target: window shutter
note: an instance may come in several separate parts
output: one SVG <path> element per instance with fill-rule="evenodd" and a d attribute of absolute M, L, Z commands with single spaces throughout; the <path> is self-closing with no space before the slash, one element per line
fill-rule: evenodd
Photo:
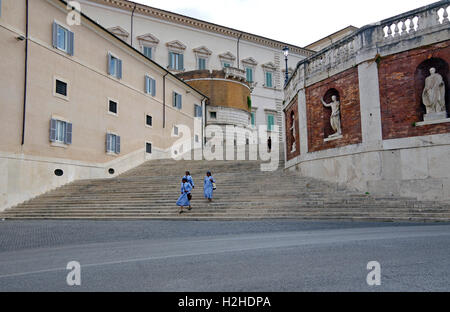
<path fill-rule="evenodd" d="M 179 63 L 178 61 L 179 66 L 178 70 L 184 70 L 184 56 L 183 54 L 179 54 Z"/>
<path fill-rule="evenodd" d="M 108 54 L 108 75 L 111 75 L 112 73 L 111 69 L 112 63 L 112 56 L 109 52 Z"/>
<path fill-rule="evenodd" d="M 173 92 L 173 100 L 172 98 L 173 103 L 173 107 L 177 107 L 177 96 L 176 92 Z"/>
<path fill-rule="evenodd" d="M 50 140 L 51 142 L 55 142 L 56 140 L 56 127 L 57 121 L 55 119 L 51 119 L 50 122 Z"/>
<path fill-rule="evenodd" d="M 182 109 L 182 95 L 180 94 L 176 95 L 178 96 L 178 102 L 177 105 L 178 103 L 178 108 L 181 109 Z"/>
<path fill-rule="evenodd" d="M 53 47 L 56 48 L 57 48 L 57 42 L 58 28 L 58 24 L 55 22 L 53 22 Z"/>
<path fill-rule="evenodd" d="M 151 79 L 151 86 L 152 96 L 156 96 L 156 81 L 155 79 Z"/>
<path fill-rule="evenodd" d="M 66 123 L 66 131 L 64 141 L 64 143 L 69 145 L 72 144 L 72 123 Z"/>
<path fill-rule="evenodd" d="M 120 136 L 116 136 L 116 141 L 115 152 L 118 154 L 120 154 L 121 147 L 120 144 L 121 146 L 120 140 Z"/>
<path fill-rule="evenodd" d="M 69 55 L 73 56 L 74 54 L 74 33 L 69 31 L 68 32 L 68 50 L 67 50 Z"/>
<path fill-rule="evenodd" d="M 147 76 L 145 76 L 145 91 L 148 95 L 150 92 L 150 78 Z"/>
<path fill-rule="evenodd" d="M 106 151 L 108 152 L 112 151 L 110 150 L 111 144 L 111 134 L 108 134 L 107 132 L 106 137 Z"/>
<path fill-rule="evenodd" d="M 171 52 L 169 52 L 169 68 L 172 69 L 173 67 L 173 53 Z"/>
<path fill-rule="evenodd" d="M 122 79 L 122 61 L 118 59 L 117 62 L 117 77 L 118 79 Z"/>

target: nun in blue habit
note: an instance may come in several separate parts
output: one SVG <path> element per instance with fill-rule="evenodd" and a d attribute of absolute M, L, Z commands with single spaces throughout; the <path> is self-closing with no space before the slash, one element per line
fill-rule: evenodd
<path fill-rule="evenodd" d="M 178 199 L 176 203 L 180 208 L 179 214 L 183 213 L 183 209 L 184 207 L 188 207 L 188 211 L 192 209 L 189 198 L 192 190 L 192 187 L 190 183 L 188 183 L 187 179 L 183 177 L 182 181 L 181 186 L 180 192 L 181 190 L 181 194 Z"/>
<path fill-rule="evenodd" d="M 186 178 L 188 183 L 190 183 L 193 189 L 194 188 L 195 188 L 194 182 L 192 176 L 191 176 L 189 171 L 186 171 L 186 175 L 182 178 Z"/>
<path fill-rule="evenodd" d="M 209 170 L 204 178 L 204 195 L 207 200 L 212 201 L 213 193 L 213 183 L 215 183 L 216 182 L 212 176 L 210 171 Z"/>

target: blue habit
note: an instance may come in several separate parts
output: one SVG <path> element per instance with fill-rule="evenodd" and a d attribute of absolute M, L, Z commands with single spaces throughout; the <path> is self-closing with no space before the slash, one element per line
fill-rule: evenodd
<path fill-rule="evenodd" d="M 214 183 L 216 182 L 212 176 L 208 177 L 209 176 L 205 176 L 204 181 L 204 194 L 205 198 L 212 199 L 213 193 L 213 187 L 212 183 L 214 182 Z M 211 178 L 212 180 L 212 181 L 210 180 Z"/>
<path fill-rule="evenodd" d="M 187 182 L 185 183 L 181 183 L 181 194 L 176 203 L 179 206 L 190 206 L 190 202 L 188 199 L 187 194 L 188 194 L 192 191 L 192 187 L 189 182 L 188 184 Z"/>
<path fill-rule="evenodd" d="M 185 176 L 182 178 L 186 178 L 188 183 L 190 183 L 192 187 L 196 187 L 195 186 L 192 176 L 188 175 L 190 176 Z"/>

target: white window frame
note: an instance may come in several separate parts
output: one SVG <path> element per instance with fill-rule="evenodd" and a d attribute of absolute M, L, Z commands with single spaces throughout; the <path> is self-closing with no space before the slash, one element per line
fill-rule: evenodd
<path fill-rule="evenodd" d="M 274 130 L 274 128 L 277 124 L 277 112 L 275 111 L 270 110 L 266 110 L 265 112 L 266 118 L 265 116 L 265 121 L 267 132 L 273 132 Z M 269 129 L 269 115 L 273 116 L 273 128 L 271 129 Z"/>
<path fill-rule="evenodd" d="M 62 26 L 62 23 L 55 21 L 57 25 L 57 31 L 56 38 L 57 36 L 56 44 L 57 42 L 56 47 L 57 49 L 64 52 L 64 53 L 68 53 L 69 41 L 69 31 L 72 31 L 66 26 Z M 61 48 L 59 45 L 59 29 L 60 29 L 64 30 L 65 36 L 65 49 Z"/>
<path fill-rule="evenodd" d="M 51 146 L 55 147 L 64 148 L 68 148 L 69 146 L 70 145 L 65 143 L 66 139 L 66 135 L 67 133 L 68 132 L 64 131 L 63 139 L 62 141 L 55 138 L 55 141 L 50 141 Z M 64 123 L 65 125 L 65 129 L 67 129 L 67 124 L 71 123 L 70 121 L 60 116 L 52 114 L 51 119 L 56 120 L 58 124 L 59 123 Z M 73 131 L 72 134 L 72 143 L 70 144 L 73 144 Z"/>
<path fill-rule="evenodd" d="M 145 154 L 147 155 L 151 155 L 153 154 L 154 146 L 153 148 L 153 143 L 149 141 L 146 141 L 145 144 Z M 149 154 L 147 151 L 147 145 L 150 144 L 151 146 L 151 151 Z"/>
<path fill-rule="evenodd" d="M 144 90 L 146 94 L 152 96 L 152 97 L 156 97 L 156 80 L 154 77 L 149 74 L 146 74 L 144 78 L 145 80 L 145 85 L 147 82 L 147 77 L 150 78 L 150 84 L 148 92 L 147 91 L 147 87 L 145 87 L 145 90 Z M 154 80 L 155 82 L 155 88 L 154 93 L 155 95 L 153 95 L 153 91 L 152 87 L 151 80 Z"/>
<path fill-rule="evenodd" d="M 107 110 L 108 114 L 113 116 L 118 117 L 119 113 L 119 101 L 116 100 L 112 98 L 108 98 L 107 103 Z M 115 113 L 110 111 L 110 102 L 115 102 L 116 104 L 116 108 L 117 112 Z"/>
<path fill-rule="evenodd" d="M 196 60 L 197 58 L 197 64 L 196 69 L 199 70 L 208 70 L 209 68 L 209 57 L 202 55 L 197 55 Z M 204 69 L 200 69 L 200 59 L 204 59 L 205 61 L 205 67 Z"/>
<path fill-rule="evenodd" d="M 247 81 L 250 83 L 254 83 L 255 81 L 255 66 L 245 65 L 244 64 L 244 68 L 246 73 L 246 78 L 247 80 L 247 73 L 247 69 L 250 69 L 252 72 L 252 81 L 248 81 L 248 79 Z"/>
<path fill-rule="evenodd" d="M 173 125 L 172 130 L 172 135 L 176 137 L 179 137 L 179 129 L 177 125 Z"/>
<path fill-rule="evenodd" d="M 152 60 L 154 59 L 155 47 L 156 46 L 154 46 L 143 44 L 142 47 L 142 53 L 147 57 L 149 57 L 145 54 L 145 50 L 146 48 L 151 50 L 151 55 L 150 59 Z"/>
<path fill-rule="evenodd" d="M 274 71 L 270 70 L 266 70 L 268 69 L 264 70 L 264 87 L 271 89 L 275 89 L 274 84 Z M 267 83 L 267 73 L 270 73 L 271 75 L 271 85 L 273 86 L 268 86 Z"/>
<path fill-rule="evenodd" d="M 70 86 L 69 81 L 65 79 L 58 76 L 53 76 L 53 96 L 66 101 L 69 101 L 70 99 L 69 94 L 70 96 Z M 67 84 L 66 91 L 67 95 L 65 96 L 56 92 L 56 84 L 57 80 Z"/>
<path fill-rule="evenodd" d="M 116 79 L 122 79 L 123 77 L 123 63 L 122 59 L 115 54 L 109 51 L 107 56 L 109 55 L 111 56 L 111 60 L 115 59 L 116 60 L 114 68 L 115 71 L 114 74 L 110 73 L 109 74 L 110 77 L 114 77 Z M 118 67 L 119 61 L 121 61 L 122 67 L 122 77 L 119 78 L 118 76 L 118 72 L 119 66 Z M 108 72 L 110 72 L 111 66 L 111 65 L 109 62 L 109 56 L 108 59 Z"/>
<path fill-rule="evenodd" d="M 116 151 L 117 141 L 117 137 L 120 137 L 117 133 L 113 131 L 107 130 L 106 135 L 111 135 L 115 137 L 116 137 L 114 146 L 114 150 L 112 150 L 111 151 L 110 146 L 106 146 L 106 154 L 110 156 L 116 156 L 120 155 L 120 151 L 118 154 Z M 120 144 L 121 146 L 121 143 Z"/>
<path fill-rule="evenodd" d="M 145 113 L 145 126 L 148 128 L 153 128 L 153 118 L 152 114 L 149 113 Z M 147 120 L 147 116 L 150 116 L 152 120 L 152 125 L 148 125 Z"/>
<path fill-rule="evenodd" d="M 203 112 L 202 105 L 198 104 L 194 104 L 194 118 L 202 118 L 203 116 Z M 200 116 L 197 116 L 197 109 L 195 108 L 199 107 L 200 109 L 198 110 L 202 113 L 201 114 Z"/>
<path fill-rule="evenodd" d="M 172 96 L 172 102 L 175 98 L 175 102 L 173 103 L 172 104 L 172 108 L 174 108 L 181 111 L 183 108 L 183 96 L 182 94 L 177 92 L 178 91 L 173 91 Z M 179 107 L 178 102 L 178 98 L 176 95 L 175 97 L 173 96 L 174 94 L 179 95 L 181 99 L 181 107 Z"/>

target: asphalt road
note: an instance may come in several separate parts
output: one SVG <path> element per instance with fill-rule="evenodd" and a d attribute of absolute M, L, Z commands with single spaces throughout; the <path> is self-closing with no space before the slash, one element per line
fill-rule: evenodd
<path fill-rule="evenodd" d="M 0 291 L 201 291 L 425 291 L 450 291 L 450 224 L 368 223 L 362 222 L 290 221 L 275 220 L 271 221 L 229 221 L 225 222 L 159 221 L 0 221 Z M 66 278 L 70 271 L 65 268 L 71 260 L 81 263 L 81 286 L 67 286 Z M 369 286 L 366 281 L 368 271 L 367 264 L 371 261 L 378 261 L 381 266 L 381 286 Z"/>

